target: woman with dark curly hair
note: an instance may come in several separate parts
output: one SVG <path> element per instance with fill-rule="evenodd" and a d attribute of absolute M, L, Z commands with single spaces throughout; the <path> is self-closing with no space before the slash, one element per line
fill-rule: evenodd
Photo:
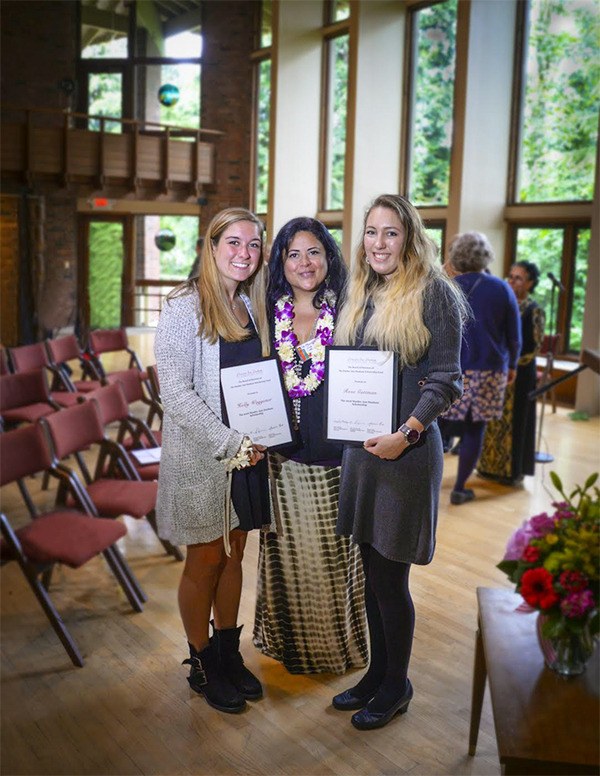
<path fill-rule="evenodd" d="M 364 666 L 367 655 L 366 628 L 363 609 L 363 581 L 359 552 L 346 538 L 335 536 L 339 489 L 341 446 L 324 440 L 324 348 L 332 342 L 340 296 L 347 272 L 337 244 L 326 227 L 318 220 L 303 217 L 291 220 L 282 227 L 273 243 L 269 263 L 270 275 L 267 304 L 275 349 L 278 354 L 286 388 L 291 399 L 299 443 L 285 450 L 285 455 L 269 453 L 270 472 L 277 532 L 261 533 L 254 643 L 263 653 L 280 661 L 292 673 L 328 672 L 341 674 L 351 667 Z"/>
<path fill-rule="evenodd" d="M 473 317 L 465 326 L 461 350 L 461 365 L 465 382 L 463 396 L 443 416 L 442 431 L 449 436 L 460 436 L 458 471 L 450 499 L 453 505 L 463 504 L 474 499 L 474 491 L 464 486 L 473 471 L 481 453 L 486 423 L 502 416 L 506 384 L 514 382 L 521 341 L 519 312 L 515 296 L 506 282 L 485 271 L 493 259 L 493 250 L 485 235 L 477 232 L 467 232 L 455 236 L 449 247 L 450 262 L 458 274 L 455 281 L 462 289 L 472 309 Z"/>
<path fill-rule="evenodd" d="M 536 388 L 536 356 L 540 348 L 544 333 L 545 317 L 543 309 L 528 295 L 534 291 L 541 273 L 534 263 L 527 261 L 519 261 L 512 266 L 507 279 L 516 296 L 521 316 L 522 344 L 515 383 L 507 387 L 502 417 L 489 423 L 486 429 L 482 453 L 476 468 L 479 475 L 509 485 L 515 485 L 523 480 L 524 475 L 533 475 L 535 466 L 535 401 L 528 400 L 528 393 Z"/>

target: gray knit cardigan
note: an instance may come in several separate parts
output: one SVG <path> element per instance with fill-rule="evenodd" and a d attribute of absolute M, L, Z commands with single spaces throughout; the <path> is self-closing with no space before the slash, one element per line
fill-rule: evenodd
<path fill-rule="evenodd" d="M 160 317 L 155 340 L 155 352 L 164 411 L 161 459 L 158 484 L 157 519 L 159 535 L 175 544 L 189 544 L 209 542 L 218 539 L 223 534 L 223 515 L 227 489 L 226 463 L 239 449 L 243 435 L 223 424 L 221 416 L 220 383 L 220 342 L 212 344 L 198 334 L 201 315 L 198 293 L 188 293 L 165 302 Z M 232 506 L 231 529 L 240 524 Z M 242 296 L 244 302 L 251 315 L 249 298 Z"/>

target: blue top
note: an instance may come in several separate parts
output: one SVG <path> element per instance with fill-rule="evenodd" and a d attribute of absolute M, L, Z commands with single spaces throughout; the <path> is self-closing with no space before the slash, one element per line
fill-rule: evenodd
<path fill-rule="evenodd" d="M 468 321 L 464 328 L 461 350 L 461 370 L 482 370 L 505 371 L 516 368 L 521 348 L 521 325 L 519 309 L 515 294 L 506 282 L 490 274 L 483 272 L 470 272 L 457 276 L 455 280 L 463 291 L 473 311 L 473 318 Z"/>

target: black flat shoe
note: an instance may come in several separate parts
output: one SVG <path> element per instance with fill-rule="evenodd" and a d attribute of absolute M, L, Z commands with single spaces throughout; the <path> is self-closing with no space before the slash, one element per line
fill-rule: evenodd
<path fill-rule="evenodd" d="M 378 713 L 369 711 L 367 707 L 360 710 L 352 716 L 351 721 L 354 727 L 360 730 L 367 730 L 379 728 L 385 726 L 397 714 L 403 714 L 407 712 L 409 704 L 413 696 L 413 689 L 409 680 L 407 680 L 408 687 L 406 693 L 385 712 Z"/>
<path fill-rule="evenodd" d="M 371 693 L 365 696 L 360 696 L 354 695 L 351 689 L 343 692 L 335 696 L 332 700 L 332 704 L 335 709 L 343 711 L 356 710 L 364 708 L 371 699 L 375 693 Z"/>
<path fill-rule="evenodd" d="M 450 500 L 451 504 L 456 505 L 460 505 L 472 501 L 475 497 L 474 491 L 470 489 L 466 489 L 462 491 L 453 490 L 450 495 Z"/>

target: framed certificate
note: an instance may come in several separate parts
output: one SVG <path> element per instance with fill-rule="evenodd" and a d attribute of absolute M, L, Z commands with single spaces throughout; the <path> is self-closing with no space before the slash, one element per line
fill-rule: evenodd
<path fill-rule="evenodd" d="M 249 436 L 253 442 L 264 445 L 270 449 L 286 446 L 295 441 L 292 428 L 290 406 L 284 386 L 277 358 L 268 358 L 238 366 L 227 367 L 220 370 L 221 385 L 227 414 L 227 419 L 229 427 Z"/>
<path fill-rule="evenodd" d="M 325 437 L 330 441 L 359 444 L 370 438 L 395 431 L 397 407 L 397 382 L 398 378 L 397 357 L 394 352 L 365 348 L 355 348 L 340 346 L 333 346 L 326 349 L 325 396 Z"/>

